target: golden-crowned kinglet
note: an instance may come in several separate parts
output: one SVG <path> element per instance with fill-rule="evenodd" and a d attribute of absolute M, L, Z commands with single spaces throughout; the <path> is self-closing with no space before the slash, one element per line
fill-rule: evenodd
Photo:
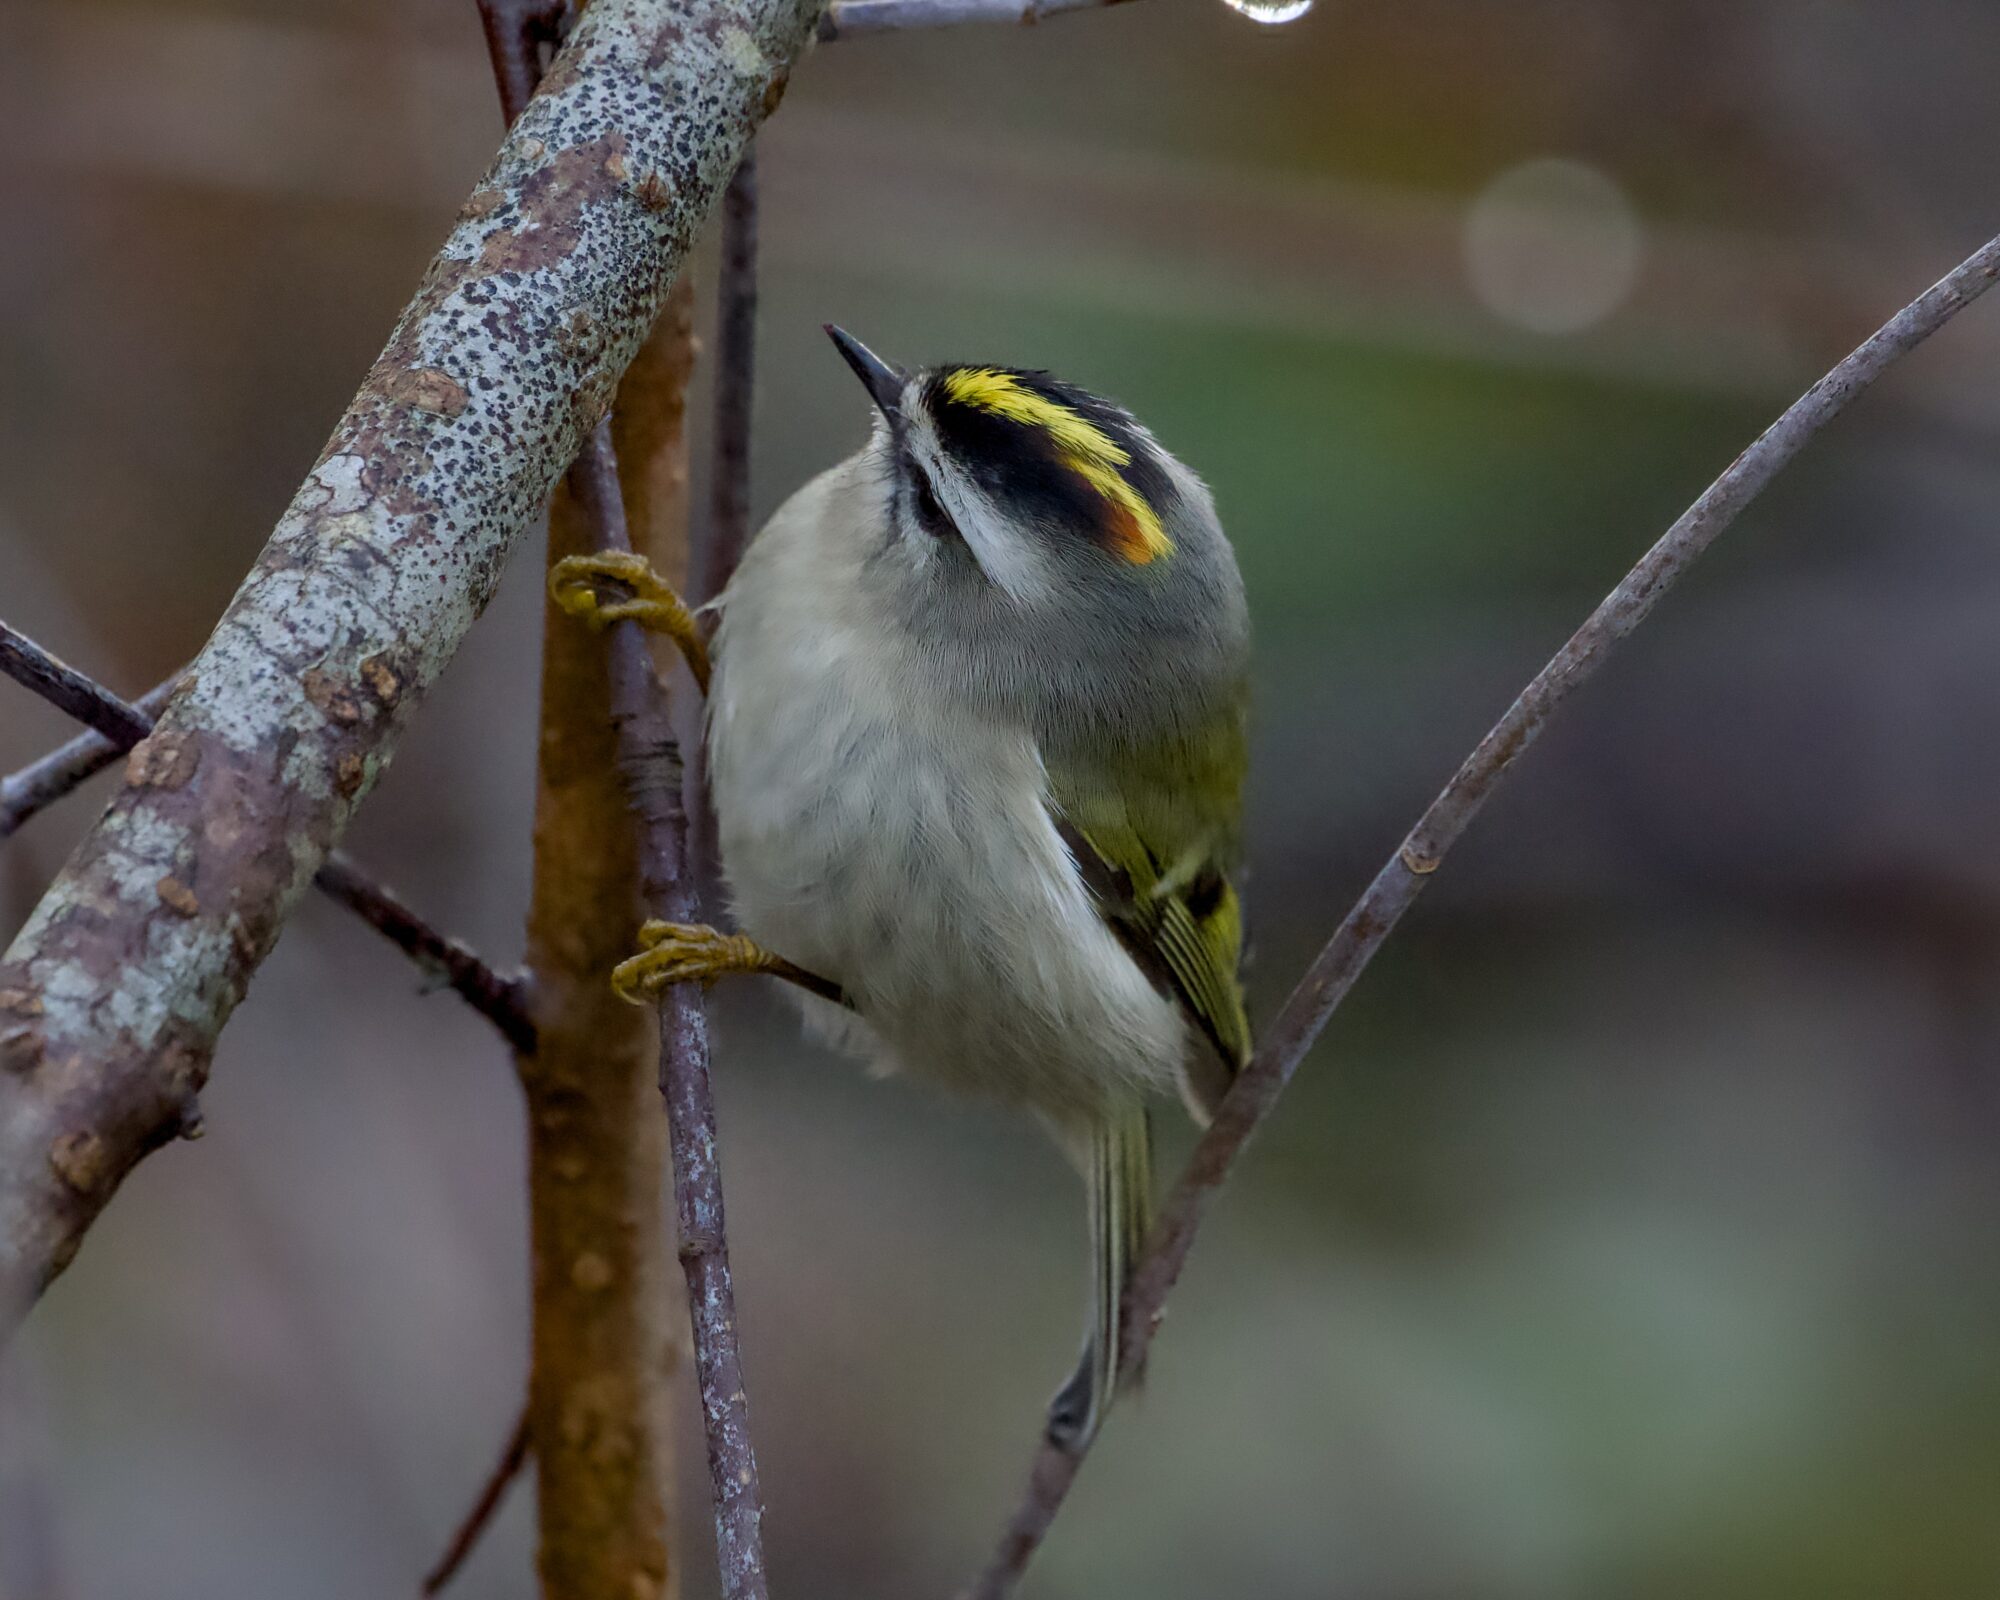
<path fill-rule="evenodd" d="M 794 493 L 756 537 L 720 599 L 706 735 L 722 862 L 743 936 L 650 924 L 649 949 L 619 970 L 625 990 L 749 969 L 806 979 L 809 1026 L 876 1066 L 1033 1110 L 1086 1175 L 1093 1246 L 1093 1313 L 1083 1362 L 1050 1408 L 1050 1436 L 1070 1445 L 1095 1433 L 1117 1368 L 1122 1294 L 1152 1214 L 1148 1096 L 1177 1087 L 1203 1122 L 1251 1045 L 1238 979 L 1241 916 L 1231 881 L 1244 773 L 1247 621 L 1240 576 L 1205 487 L 1123 409 L 1040 372 L 956 364 L 905 374 L 832 326 L 827 330 L 880 413 L 865 448 Z M 650 576 L 587 558 L 557 579 L 571 591 L 608 577 L 636 583 L 697 655 L 700 635 Z"/>

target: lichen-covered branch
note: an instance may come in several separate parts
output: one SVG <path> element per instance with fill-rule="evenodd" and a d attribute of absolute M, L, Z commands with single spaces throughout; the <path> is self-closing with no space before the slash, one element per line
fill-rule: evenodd
<path fill-rule="evenodd" d="M 971 24 L 993 24 L 1031 26 L 1045 18 L 1080 10 L 1101 9 L 1125 0 L 830 0 L 819 22 L 819 39 L 826 41 L 879 32 L 943 28 Z"/>
<path fill-rule="evenodd" d="M 515 539 L 601 414 L 719 192 L 811 34 L 819 0 L 600 0 L 589 8 L 468 202 L 395 332 L 148 742 L 171 782 L 128 781 L 0 962 L 24 1069 L 0 1073 L 0 1333 L 71 1258 L 85 1230 L 132 1165 L 176 1128 L 181 1108 L 204 1079 L 217 1035 L 294 904 L 379 773 L 401 731 L 487 601 Z M 161 899 L 165 876 L 187 892 Z"/>
<path fill-rule="evenodd" d="M 1262 1037 L 1256 1055 L 1222 1101 L 1163 1209 L 1129 1290 L 1121 1372 L 1140 1370 L 1209 1201 L 1363 970 L 1424 888 L 1496 786 L 1562 703 L 1597 672 L 1612 649 L 1639 625 L 1683 574 L 1818 432 L 1895 362 L 1991 287 L 2000 275 L 2000 238 L 1995 238 L 1897 314 L 1795 402 L 1720 475 L 1656 543 L 1527 686 L 1446 785 L 1330 938 Z M 1029 1485 L 989 1565 L 969 1591 L 968 1600 L 1000 1600 L 1012 1593 L 1064 1502 L 1084 1456 L 1045 1442 L 1032 1464 Z"/>
<path fill-rule="evenodd" d="M 321 891 L 359 916 L 435 979 L 447 985 L 496 1026 L 517 1052 L 534 1050 L 535 1027 L 525 1008 L 517 980 L 500 975 L 464 943 L 433 928 L 388 889 L 336 852 L 329 857 L 313 881 Z M 0 623 L 0 674 L 12 677 L 100 731 L 90 734 L 115 756 L 135 749 L 155 725 L 155 715 L 142 702 L 130 705 L 86 675 L 67 665 L 5 623 Z M 150 751 L 128 767 L 128 777 L 153 782 L 174 780 L 172 771 L 154 772 Z M 156 889 L 165 900 L 188 892 L 176 879 L 163 878 Z M 163 701 L 174 685 L 160 685 L 146 698 Z"/>
<path fill-rule="evenodd" d="M 615 996 L 610 969 L 636 948 L 640 909 L 635 825 L 619 773 L 605 641 L 549 602 L 545 622 L 533 889 L 527 957 L 536 995 L 539 1049 L 520 1063 L 528 1113 L 533 1335 L 529 1411 L 537 1465 L 538 1567 L 546 1600 L 593 1600 L 606 1594 L 645 1600 L 669 1588 L 667 1379 L 673 1326 L 663 1205 L 666 1137 L 654 1083 L 652 1033 L 646 1014 Z M 658 569 L 679 581 L 688 566 L 684 402 L 693 353 L 690 292 L 684 279 L 621 388 L 612 424 L 635 543 Z M 567 483 L 551 502 L 549 560 L 599 549 L 595 510 Z"/>

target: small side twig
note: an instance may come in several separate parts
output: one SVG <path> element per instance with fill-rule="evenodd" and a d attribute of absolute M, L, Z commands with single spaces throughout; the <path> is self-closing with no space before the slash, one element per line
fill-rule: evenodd
<path fill-rule="evenodd" d="M 686 1280 L 710 1474 L 724 1600 L 768 1600 L 761 1532 L 763 1510 L 738 1343 L 717 1147 L 705 1005 L 699 986 L 680 984 L 661 991 L 657 1003 L 661 1035 L 660 1078 L 667 1113 L 680 1258 Z M 699 922 L 700 909 L 691 871 L 677 741 L 641 627 L 628 621 L 609 629 L 611 698 L 620 754 L 638 825 L 643 898 L 651 915 L 672 922 Z M 603 550 L 630 549 L 609 428 L 601 425 L 578 458 L 570 482 L 595 519 Z"/>
<path fill-rule="evenodd" d="M 461 941 L 439 931 L 340 852 L 334 852 L 314 880 L 318 888 L 352 910 L 429 973 L 435 974 L 499 1029 L 516 1051 L 533 1052 L 536 1031 L 516 980 L 501 975 Z M 118 754 L 131 751 L 153 729 L 154 713 L 118 697 L 5 623 L 0 621 L 0 671 L 88 726 Z M 163 684 L 147 697 L 161 696 L 172 686 Z"/>
<path fill-rule="evenodd" d="M 943 28 L 971 24 L 994 24 L 1031 26 L 1048 17 L 1120 4 L 1126 0 L 831 0 L 820 17 L 818 37 L 821 42 L 880 32 Z"/>
<path fill-rule="evenodd" d="M 695 603 L 710 601 L 727 585 L 748 541 L 751 509 L 751 445 L 754 401 L 755 335 L 758 298 L 758 195 L 755 142 L 748 146 L 724 195 L 719 263 L 713 433 L 713 477 L 709 528 L 696 553 L 698 563 L 692 587 Z"/>
<path fill-rule="evenodd" d="M 754 142 L 748 146 L 724 195 L 718 264 L 717 325 L 711 445 L 711 496 L 707 526 L 691 552 L 691 598 L 699 605 L 715 599 L 729 583 L 748 543 L 751 529 L 751 452 L 755 390 L 755 339 L 758 302 L 759 199 Z M 723 903 L 716 820 L 708 779 L 707 751 L 697 744 L 689 759 L 690 855 L 704 901 Z"/>
<path fill-rule="evenodd" d="M 539 54 L 543 48 L 552 49 L 559 44 L 568 10 L 567 0 L 477 0 L 504 118 L 510 126 L 521 115 L 545 69 Z"/>
<path fill-rule="evenodd" d="M 154 719 L 114 695 L 4 622 L 0 622 L 0 672 L 122 749 L 129 749 L 150 733 Z"/>
<path fill-rule="evenodd" d="M 436 1596 L 454 1577 L 499 1508 L 509 1487 L 523 1470 L 530 1449 L 529 1415 L 524 1407 L 500 1457 L 436 1566 L 422 1579 L 422 1595 Z"/>
<path fill-rule="evenodd" d="M 94 731 L 87 731 L 0 780 L 0 840 L 4 840 L 44 808 L 60 800 L 116 760 L 124 748 Z M 156 717 L 178 682 L 178 674 L 143 694 L 133 705 L 148 718 Z"/>
<path fill-rule="evenodd" d="M 392 891 L 362 871 L 344 852 L 334 851 L 313 879 L 318 890 L 351 910 L 421 968 L 437 978 L 495 1026 L 516 1053 L 532 1056 L 537 1047 L 537 1029 L 526 1002 L 523 979 L 500 974 L 463 941 L 433 927 Z"/>
<path fill-rule="evenodd" d="M 1598 671 L 1611 650 L 1640 624 L 1683 574 L 1815 435 L 1894 363 L 1991 287 L 2000 272 L 2000 238 L 1994 238 L 1897 314 L 1796 401 L 1702 493 L 1525 688 L 1431 804 L 1319 953 L 1266 1032 L 1251 1063 L 1226 1095 L 1168 1199 L 1129 1289 L 1121 1371 L 1132 1372 L 1143 1362 L 1209 1202 L 1359 976 L 1521 753 L 1535 740 L 1555 710 Z M 1034 1458 L 1028 1487 L 988 1566 L 969 1591 L 970 1600 L 1001 1600 L 1013 1591 L 1066 1499 L 1084 1457 L 1045 1443 Z"/>

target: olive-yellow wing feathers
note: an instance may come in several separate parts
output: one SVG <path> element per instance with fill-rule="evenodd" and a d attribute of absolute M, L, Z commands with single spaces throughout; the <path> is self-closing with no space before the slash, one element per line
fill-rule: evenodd
<path fill-rule="evenodd" d="M 1059 767 L 1050 767 L 1056 822 L 1105 918 L 1155 985 L 1172 995 L 1213 1050 L 1212 1061 L 1191 1063 L 1187 1085 L 1190 1106 L 1204 1121 L 1251 1053 L 1251 1038 L 1239 977 L 1242 942 L 1241 903 L 1227 875 L 1234 849 L 1235 781 L 1194 786 L 1194 804 L 1186 786 L 1169 793 L 1123 794 L 1086 783 L 1065 785 Z M 1204 807 L 1199 800 L 1210 797 L 1222 804 Z M 1234 772 L 1217 772 L 1216 779 L 1234 779 Z"/>

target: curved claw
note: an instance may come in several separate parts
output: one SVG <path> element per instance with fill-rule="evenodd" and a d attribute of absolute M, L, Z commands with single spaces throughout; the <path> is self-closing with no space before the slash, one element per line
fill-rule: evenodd
<path fill-rule="evenodd" d="M 641 952 L 620 963 L 611 974 L 615 992 L 632 1003 L 643 1003 L 662 988 L 681 982 L 697 981 L 706 985 L 729 973 L 775 972 L 783 964 L 743 934 L 729 935 L 704 925 L 686 925 L 649 920 L 640 930 Z"/>
<path fill-rule="evenodd" d="M 680 595 L 642 557 L 628 550 L 564 557 L 550 571 L 548 585 L 551 598 L 560 609 L 600 630 L 620 620 L 634 620 L 673 639 L 705 694 L 711 672 L 707 646 L 699 621 Z M 630 598 L 606 599 L 599 592 L 601 585 L 618 585 L 630 591 Z"/>

